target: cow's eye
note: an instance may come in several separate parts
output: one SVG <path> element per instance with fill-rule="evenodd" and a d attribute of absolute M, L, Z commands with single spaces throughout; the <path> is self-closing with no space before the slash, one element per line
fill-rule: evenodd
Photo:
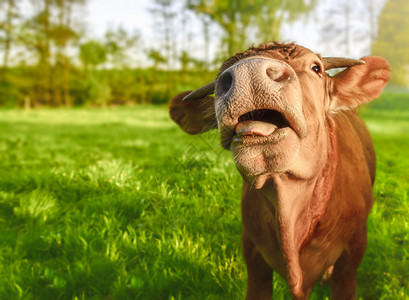
<path fill-rule="evenodd" d="M 314 62 L 311 66 L 311 69 L 314 71 L 318 74 L 321 72 L 321 69 L 319 65 L 315 63 Z"/>

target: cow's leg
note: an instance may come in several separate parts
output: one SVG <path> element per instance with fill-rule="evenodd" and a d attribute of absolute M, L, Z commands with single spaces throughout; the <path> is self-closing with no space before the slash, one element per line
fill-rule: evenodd
<path fill-rule="evenodd" d="M 243 253 L 245 260 L 247 268 L 248 280 L 246 300 L 262 300 L 266 299 L 271 300 L 272 298 L 273 287 L 272 283 L 273 275 L 273 270 L 265 261 L 261 254 L 257 250 L 253 242 L 250 238 L 245 232 L 243 229 L 242 237 L 242 241 Z"/>
<path fill-rule="evenodd" d="M 341 299 L 345 300 L 348 299 L 357 299 L 356 286 L 356 280 L 357 270 L 365 252 L 367 241 L 367 231 L 366 226 L 356 233 L 349 243 L 347 249 L 342 254 L 334 266 L 334 270 L 331 279 L 331 299 L 336 300 Z"/>

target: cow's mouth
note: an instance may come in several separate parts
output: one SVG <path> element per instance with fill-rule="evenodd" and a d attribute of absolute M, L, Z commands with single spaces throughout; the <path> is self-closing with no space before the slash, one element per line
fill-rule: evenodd
<path fill-rule="evenodd" d="M 233 139 L 234 142 L 242 142 L 248 144 L 254 144 L 266 142 L 277 142 L 285 136 L 287 131 L 291 129 L 290 123 L 281 112 L 271 109 L 258 109 L 243 114 L 238 118 L 238 122 L 235 127 L 235 135 Z"/>

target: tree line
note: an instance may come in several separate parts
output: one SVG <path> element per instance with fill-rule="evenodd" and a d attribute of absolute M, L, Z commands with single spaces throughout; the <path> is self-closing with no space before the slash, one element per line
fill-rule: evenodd
<path fill-rule="evenodd" d="M 0 52 L 2 56 L 0 80 L 0 105 L 12 107 L 65 106 L 69 107 L 81 105 L 95 106 L 120 105 L 134 103 L 159 103 L 167 101 L 170 96 L 181 90 L 192 89 L 212 79 L 221 61 L 254 43 L 281 39 L 280 32 L 283 24 L 308 16 L 318 7 L 320 0 L 179 0 L 153 0 L 149 8 L 149 13 L 155 21 L 155 43 L 146 43 L 143 31 L 130 32 L 120 27 L 108 29 L 103 38 L 92 38 L 85 33 L 87 24 L 83 22 L 87 0 L 0 0 Z M 404 13 L 409 8 L 406 0 L 388 0 L 379 19 L 379 35 L 372 33 L 374 51 L 395 61 L 398 52 L 400 69 L 405 71 L 395 79 L 398 84 L 407 84 L 407 64 L 402 63 L 407 53 L 406 46 L 392 53 L 389 42 L 391 25 L 383 25 L 399 14 L 403 15 L 400 22 L 407 22 Z M 340 22 L 322 28 L 322 35 L 331 36 L 331 30 L 343 30 L 348 33 L 352 28 L 348 23 Z M 396 34 L 397 43 L 402 41 L 402 35 Z M 376 15 L 371 20 L 378 24 L 378 19 Z M 345 14 L 349 11 L 345 5 Z M 371 3 L 366 0 L 357 0 Z"/>

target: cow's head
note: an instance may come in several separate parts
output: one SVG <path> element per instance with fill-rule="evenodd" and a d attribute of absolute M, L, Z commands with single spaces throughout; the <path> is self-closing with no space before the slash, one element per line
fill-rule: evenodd
<path fill-rule="evenodd" d="M 365 57 L 360 60 L 337 58 L 324 58 L 305 48 L 294 44 L 286 44 L 272 43 L 259 46 L 237 54 L 224 62 L 219 71 L 216 79 L 211 83 L 193 92 L 184 92 L 173 98 L 170 103 L 170 116 L 182 129 L 191 134 L 198 134 L 214 128 L 219 129 L 222 146 L 232 151 L 237 167 L 245 179 L 260 189 L 269 176 L 285 173 L 307 178 L 323 165 L 320 157 L 325 157 L 328 142 L 327 117 L 342 110 L 354 110 L 359 105 L 370 101 L 379 96 L 390 77 L 389 63 L 379 57 Z M 332 78 L 325 71 L 339 66 L 347 68 Z"/>

